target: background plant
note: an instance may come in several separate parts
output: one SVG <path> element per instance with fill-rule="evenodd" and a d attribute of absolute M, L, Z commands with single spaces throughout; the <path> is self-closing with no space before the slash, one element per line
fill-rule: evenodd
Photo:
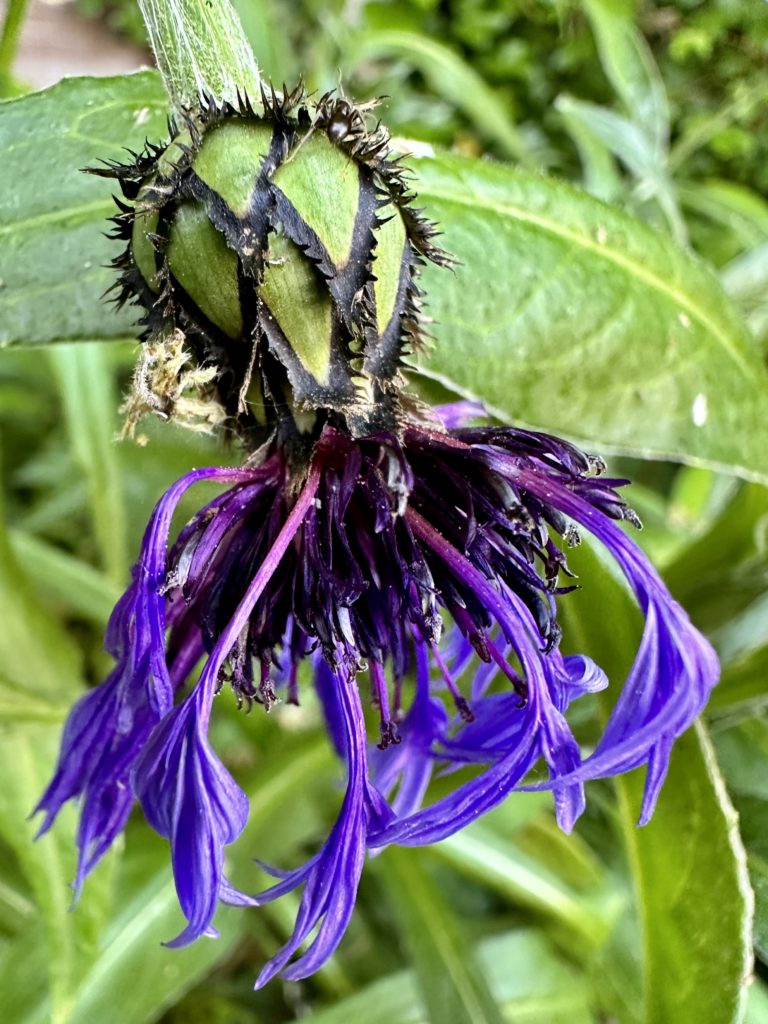
<path fill-rule="evenodd" d="M 395 133 L 459 151 L 413 159 L 422 199 L 462 263 L 455 279 L 426 279 L 437 344 L 415 384 L 432 397 L 456 392 L 477 395 L 502 417 L 570 435 L 594 449 L 615 452 L 611 470 L 637 479 L 632 498 L 647 524 L 642 538 L 677 596 L 717 644 L 725 669 L 704 727 L 681 744 L 655 820 L 635 833 L 638 779 L 591 785 L 591 811 L 570 840 L 557 833 L 546 799 L 522 794 L 466 833 L 427 851 L 387 851 L 367 874 L 353 926 L 337 958 L 308 983 L 250 991 L 255 966 L 290 929 L 289 907 L 221 914 L 222 938 L 178 953 L 158 949 L 178 924 L 163 842 L 139 824 L 92 881 L 75 915 L 68 912 L 73 845 L 65 827 L 35 846 L 25 819 L 49 773 L 63 716 L 72 699 L 105 670 L 100 637 L 152 504 L 170 481 L 192 466 L 228 458 L 211 440 L 148 424 L 146 448 L 112 443 L 133 356 L 131 315 L 116 316 L 99 301 L 111 244 L 100 235 L 111 208 L 109 189 L 75 169 L 163 134 L 166 100 L 156 76 L 74 81 L 0 106 L 0 342 L 0 411 L 5 530 L 0 537 L 0 708 L 4 752 L 0 798 L 0 973 L 9 1021 L 286 1021 L 312 1011 L 321 1024 L 366 1018 L 385 1021 L 708 1022 L 767 1021 L 768 727 L 766 722 L 768 473 L 765 439 L 768 241 L 763 120 L 767 31 L 756 4 L 715 2 L 660 8 L 614 3 L 298 4 L 238 3 L 263 72 L 290 81 L 302 70 L 311 88 L 344 87 L 361 98 L 386 92 L 385 118 Z M 244 719 L 221 708 L 217 746 L 251 798 L 251 822 L 235 853 L 234 871 L 249 871 L 250 850 L 281 863 L 298 862 L 323 834 L 338 802 L 335 766 L 308 704 L 300 713 Z M 577 552 L 591 587 L 568 603 L 568 634 L 612 673 L 622 672 L 635 623 L 628 597 L 591 550 Z M 745 868 L 755 889 L 756 974 L 744 1005 L 745 956 L 750 920 Z M 607 205 L 535 171 L 580 184 Z M 478 159 L 482 154 L 521 164 L 525 171 Z"/>

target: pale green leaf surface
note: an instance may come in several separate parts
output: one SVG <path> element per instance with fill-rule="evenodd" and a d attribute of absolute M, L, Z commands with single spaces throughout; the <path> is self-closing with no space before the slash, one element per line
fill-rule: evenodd
<path fill-rule="evenodd" d="M 105 238 L 106 219 L 117 212 L 110 194 L 120 191 L 116 182 L 81 173 L 81 168 L 109 159 L 130 160 L 123 147 L 142 148 L 144 137 L 161 138 L 166 135 L 167 104 L 157 75 L 149 72 L 109 79 L 69 78 L 46 91 L 0 104 L 0 164 L 3 186 L 0 190 L 0 345 L 43 343 L 61 340 L 118 339 L 131 334 L 136 312 L 128 309 L 118 314 L 98 297 L 114 282 L 114 273 L 103 266 L 119 251 L 119 244 Z"/>
<path fill-rule="evenodd" d="M 454 156 L 413 160 L 421 201 L 444 232 L 441 242 L 461 261 L 454 274 L 430 266 L 423 274 L 437 345 L 418 360 L 424 372 L 460 392 L 483 399 L 502 418 L 567 434 L 600 449 L 680 460 L 734 471 L 750 477 L 768 480 L 768 449 L 763 442 L 763 425 L 768 419 L 768 375 L 745 327 L 709 269 L 660 234 L 570 186 L 495 164 Z"/>
<path fill-rule="evenodd" d="M 641 127 L 659 152 L 666 146 L 669 130 L 669 111 L 665 86 L 646 40 L 635 25 L 635 6 L 632 0 L 585 0 L 584 7 L 594 31 L 603 68 L 626 109 Z"/>
<path fill-rule="evenodd" d="M 749 989 L 745 1024 L 768 1024 L 768 986 L 763 982 L 755 979 Z"/>
<path fill-rule="evenodd" d="M 573 108 L 571 97 L 567 95 L 560 95 L 555 102 L 555 108 L 561 117 L 565 127 L 578 149 L 582 167 L 582 184 L 586 191 L 598 198 L 608 202 L 618 200 L 624 190 L 623 182 L 613 155 L 610 149 L 594 130 L 580 115 L 578 109 Z"/>

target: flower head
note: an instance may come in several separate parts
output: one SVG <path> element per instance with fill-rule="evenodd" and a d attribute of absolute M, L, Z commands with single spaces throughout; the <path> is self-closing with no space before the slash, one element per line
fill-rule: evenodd
<path fill-rule="evenodd" d="M 133 202 L 120 216 L 120 230 L 131 242 L 121 262 L 123 285 L 137 288 L 153 339 L 174 337 L 179 358 L 163 367 L 179 386 L 192 364 L 205 397 L 209 390 L 251 452 L 241 469 L 198 469 L 172 485 L 150 518 L 129 588 L 112 615 L 106 643 L 117 664 L 108 679 L 75 706 L 65 729 L 59 763 L 40 804 L 45 832 L 66 800 L 81 800 L 77 888 L 122 828 L 136 799 L 152 827 L 169 840 L 178 897 L 187 924 L 171 946 L 212 934 L 217 903 L 260 904 L 302 887 L 294 934 L 257 979 L 306 977 L 332 955 L 351 916 L 367 850 L 435 842 L 458 830 L 531 783 L 551 789 L 560 826 L 569 831 L 585 807 L 584 782 L 647 765 L 642 821 L 652 814 L 674 741 L 699 713 L 719 672 L 713 652 L 618 523 L 636 521 L 601 464 L 559 437 L 511 428 L 465 425 L 480 410 L 468 403 L 432 411 L 401 392 L 399 358 L 417 334 L 416 253 L 440 260 L 428 226 L 405 211 L 401 178 L 388 172 L 382 145 L 363 132 L 356 113 L 324 98 L 315 112 L 291 118 L 268 98 L 268 121 L 255 121 L 250 107 L 189 120 L 185 137 L 117 171 Z M 346 789 L 337 821 L 315 857 L 254 895 L 237 892 L 225 877 L 225 849 L 246 826 L 247 799 L 210 745 L 208 727 L 214 695 L 228 687 L 240 706 L 298 700 L 298 666 L 308 660 L 332 744 L 346 767 Z M 645 630 L 633 667 L 598 744 L 585 756 L 567 724 L 568 704 L 608 685 L 591 659 L 561 654 L 558 600 L 571 588 L 565 550 L 578 541 L 578 528 L 587 529 L 611 552 L 645 614 Z M 306 169 L 283 170 L 309 156 L 327 169 L 337 144 L 356 181 L 354 196 L 380 197 L 402 235 L 388 250 L 378 201 L 355 207 L 348 252 L 360 254 L 360 266 L 348 271 L 326 258 L 336 237 L 310 233 Z M 171 517 L 183 493 L 202 479 L 225 486 L 169 543 Z M 281 237 L 299 247 L 279 265 L 308 286 L 297 298 L 276 285 L 268 254 Z M 309 321 L 319 331 L 318 308 L 329 310 L 322 361 L 297 326 L 302 297 L 310 294 Z M 190 257 L 192 236 L 202 243 L 219 278 L 208 285 Z M 369 739 L 359 681 L 367 671 L 379 724 Z M 431 803 L 428 785 L 435 770 L 453 775 L 454 790 Z M 136 391 L 147 400 L 146 357 Z M 319 127 L 325 132 L 319 154 L 308 147 Z M 538 764 L 548 773 L 546 784 L 528 778 Z M 160 400 L 157 375 L 149 398 Z"/>

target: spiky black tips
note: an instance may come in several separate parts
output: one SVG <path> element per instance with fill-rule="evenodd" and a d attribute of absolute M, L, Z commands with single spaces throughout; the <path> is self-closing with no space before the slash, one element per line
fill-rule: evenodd
<path fill-rule="evenodd" d="M 114 264 L 120 272 L 116 298 L 143 306 L 144 340 L 183 344 L 185 374 L 202 372 L 208 400 L 224 411 L 239 433 L 254 437 L 289 420 L 293 427 L 317 424 L 320 414 L 342 417 L 353 434 L 394 423 L 402 359 L 424 336 L 416 276 L 424 259 L 445 265 L 451 259 L 435 245 L 435 227 L 411 206 L 414 198 L 399 160 L 390 154 L 388 132 L 379 124 L 368 130 L 367 110 L 331 93 L 310 105 L 301 87 L 279 94 L 264 86 L 258 112 L 246 95 L 235 105 L 219 105 L 206 98 L 178 124 L 169 124 L 171 139 L 165 148 L 150 144 L 127 165 L 109 164 L 96 172 L 119 180 L 126 202 L 119 200 L 114 234 L 128 243 Z"/>

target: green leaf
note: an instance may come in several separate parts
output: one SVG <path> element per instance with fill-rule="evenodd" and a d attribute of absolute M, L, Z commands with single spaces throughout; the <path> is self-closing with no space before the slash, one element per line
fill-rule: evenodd
<path fill-rule="evenodd" d="M 112 368 L 105 352 L 100 346 L 60 346 L 49 353 L 59 388 L 71 448 L 87 484 L 90 513 L 103 567 L 108 578 L 114 583 L 123 583 L 128 571 L 125 517 L 125 499 L 115 446 L 117 396 L 115 392 Z"/>
<path fill-rule="evenodd" d="M 764 714 L 715 731 L 714 738 L 717 752 L 729 790 L 739 813 L 742 833 L 748 853 L 748 865 L 755 896 L 754 943 L 757 954 L 764 963 L 768 963 L 768 720 Z M 763 695 L 765 695 L 765 675 L 763 681 Z"/>
<path fill-rule="evenodd" d="M 41 595 L 54 601 L 57 605 L 102 627 L 106 624 L 113 607 L 121 595 L 121 588 L 109 582 L 103 574 L 86 563 L 45 541 L 23 530 L 10 530 L 9 537 L 12 551 L 19 564 L 23 565 L 27 574 Z"/>
<path fill-rule="evenodd" d="M 378 863 L 392 905 L 412 961 L 430 1021 L 434 1024 L 502 1024 L 501 1014 L 491 994 L 484 976 L 475 963 L 448 905 L 441 895 L 424 864 L 424 854 L 415 850 L 404 851 L 396 847 L 386 850 Z"/>
<path fill-rule="evenodd" d="M 0 724 L 5 724 L 11 722 L 42 722 L 62 724 L 70 707 L 69 701 L 57 703 L 49 699 L 38 697 L 34 694 L 20 688 L 0 675 Z"/>
<path fill-rule="evenodd" d="M 744 852 L 738 832 L 737 819 L 723 785 L 710 744 L 702 726 L 677 741 L 663 794 L 652 822 L 642 830 L 632 830 L 631 821 L 639 812 L 642 784 L 637 775 L 621 780 L 627 829 L 644 930 L 646 1013 L 647 1024 L 728 1024 L 739 1020 L 751 967 L 750 914 L 752 902 Z"/>
<path fill-rule="evenodd" d="M 526 907 L 564 926 L 579 938 L 580 944 L 594 948 L 604 939 L 621 905 L 620 897 L 605 891 L 592 893 L 587 897 L 576 892 L 560 878 L 541 864 L 533 857 L 523 852 L 512 842 L 495 836 L 484 824 L 474 824 L 434 847 L 434 854 L 494 889 L 517 905 Z"/>
<path fill-rule="evenodd" d="M 768 202 L 755 192 L 740 184 L 718 179 L 711 179 L 707 181 L 696 181 L 689 184 L 678 186 L 679 199 L 685 207 L 710 218 L 717 223 L 729 228 L 735 233 L 740 244 L 746 248 L 760 245 L 768 240 Z"/>
<path fill-rule="evenodd" d="M 482 399 L 499 417 L 569 435 L 599 448 L 726 469 L 756 479 L 768 479 L 768 449 L 762 441 L 764 423 L 768 420 L 768 374 L 741 320 L 711 271 L 653 230 L 569 186 L 498 165 L 455 156 L 414 160 L 421 201 L 443 231 L 442 243 L 461 260 L 453 275 L 429 266 L 423 278 L 437 342 L 433 353 L 420 359 L 421 370 L 455 391 Z"/>
<path fill-rule="evenodd" d="M 648 45 L 635 23 L 634 3 L 629 0 L 585 0 L 584 6 L 594 31 L 603 68 L 626 109 L 660 154 L 665 149 L 669 131 L 669 113 L 665 87 Z"/>
<path fill-rule="evenodd" d="M 494 997 L 504 1010 L 506 1019 L 517 1024 L 592 1024 L 584 982 L 562 961 L 557 959 L 541 934 L 533 930 L 519 929 L 481 942 L 476 950 L 479 963 L 489 979 Z M 396 1024 L 425 1024 L 429 1021 L 414 971 L 402 971 L 376 981 L 353 996 L 313 1015 L 313 1024 Z"/>
<path fill-rule="evenodd" d="M 2 522 L 2 509 L 0 506 L 0 622 L 0 666 L 4 677 L 10 685 L 38 699 L 49 700 L 55 704 L 77 693 L 82 685 L 80 677 L 80 656 L 73 642 L 57 619 L 41 606 L 21 566 L 16 560 Z"/>
<path fill-rule="evenodd" d="M 38 904 L 39 913 L 45 925 L 48 948 L 47 962 L 50 979 L 50 1003 L 43 1018 L 51 1024 L 67 1024 L 77 986 L 96 954 L 98 938 L 109 906 L 109 863 L 102 865 L 94 875 L 75 913 L 71 913 L 71 881 L 74 875 L 74 816 L 68 812 L 62 815 L 54 831 L 35 843 L 33 824 L 26 820 L 48 781 L 58 748 L 60 726 L 20 725 L 2 731 L 4 771 L 0 791 L 0 835 L 14 850 Z"/>
<path fill-rule="evenodd" d="M 768 1024 L 768 986 L 756 978 L 750 987 L 749 991 L 745 1024 Z"/>
<path fill-rule="evenodd" d="M 478 131 L 497 143 L 505 154 L 529 166 L 536 162 L 510 118 L 508 109 L 473 67 L 440 42 L 414 32 L 391 30 L 378 30 L 363 35 L 355 41 L 354 54 L 355 62 L 396 55 L 403 58 L 417 68 L 431 84 L 437 94 L 453 103 L 466 114 Z"/>
<path fill-rule="evenodd" d="M 99 297 L 114 282 L 114 273 L 104 266 L 121 248 L 103 236 L 107 219 L 117 211 L 110 197 L 116 186 L 108 180 L 81 173 L 80 168 L 109 159 L 129 160 L 123 147 L 141 148 L 145 137 L 160 139 L 166 135 L 167 103 L 157 74 L 141 73 L 136 75 L 102 79 L 70 78 L 45 91 L 0 104 L 0 158 L 4 179 L 15 184 L 0 191 L 0 346 L 43 343 L 65 340 L 111 340 L 132 335 L 135 312 L 127 309 L 118 314 Z"/>
<path fill-rule="evenodd" d="M 582 187 L 592 195 L 607 202 L 614 202 L 619 200 L 624 190 L 623 183 L 610 149 L 594 130 L 580 115 L 578 109 L 572 106 L 572 98 L 566 95 L 560 95 L 555 102 L 555 108 L 578 149 L 582 167 Z"/>

